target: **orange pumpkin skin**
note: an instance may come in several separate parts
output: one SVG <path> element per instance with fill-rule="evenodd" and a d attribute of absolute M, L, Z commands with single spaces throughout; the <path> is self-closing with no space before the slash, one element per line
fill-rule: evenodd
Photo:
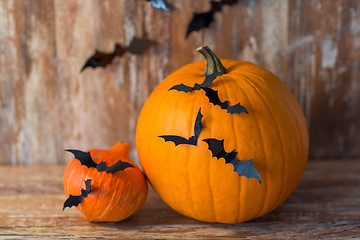
<path fill-rule="evenodd" d="M 120 160 L 131 164 L 136 168 L 127 168 L 114 174 L 103 171 L 100 172 L 94 167 L 89 168 L 81 164 L 80 161 L 74 158 L 69 162 L 65 170 L 63 183 L 66 195 L 80 195 L 81 188 L 85 189 L 85 185 L 84 181 L 87 179 L 92 179 L 91 184 L 91 193 L 86 196 L 77 207 L 86 220 L 94 222 L 115 222 L 123 220 L 127 218 L 140 209 L 146 200 L 148 189 L 145 177 L 141 170 L 133 163 L 129 160 L 127 156 L 130 148 L 128 144 L 122 143 L 118 143 L 110 149 L 106 150 L 90 149 L 90 154 L 96 164 L 105 161 L 107 166 L 111 166 Z"/>
<path fill-rule="evenodd" d="M 159 196 L 171 207 L 184 215 L 207 222 L 238 223 L 259 217 L 273 210 L 288 198 L 298 185 L 307 162 L 309 143 L 308 131 L 305 118 L 300 106 L 286 85 L 273 74 L 251 63 L 224 59 L 220 60 L 228 72 L 220 76 L 209 86 L 213 89 L 217 90 L 221 101 L 228 100 L 230 105 L 238 103 L 246 107 L 249 113 L 232 114 L 210 103 L 202 90 L 186 93 L 168 89 L 182 83 L 190 87 L 196 83 L 201 84 L 204 80 L 205 60 L 189 64 L 174 72 L 161 82 L 147 100 L 138 119 L 136 138 L 137 148 L 141 165 L 148 179 Z M 213 157 L 206 142 L 202 140 L 208 138 L 224 139 L 224 147 L 227 152 L 234 150 L 238 152 L 236 158 L 242 161 L 251 159 L 261 178 L 261 184 L 254 178 L 249 179 L 234 172 L 232 164 L 225 164 L 224 158 L 218 159 Z M 200 108 L 203 115 L 202 123 L 203 127 L 196 146 L 183 144 L 176 146 L 171 142 L 166 142 L 158 136 L 169 134 L 188 138 L 194 134 L 194 120 Z"/>

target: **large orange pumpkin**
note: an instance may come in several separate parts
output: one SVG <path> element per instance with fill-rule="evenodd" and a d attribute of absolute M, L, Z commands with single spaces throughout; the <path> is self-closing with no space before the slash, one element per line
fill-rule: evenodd
<path fill-rule="evenodd" d="M 126 219 L 139 209 L 144 203 L 146 199 L 148 190 L 145 177 L 140 169 L 133 163 L 127 157 L 130 148 L 128 144 L 122 143 L 118 143 L 111 148 L 106 150 L 93 149 L 85 152 L 74 150 L 68 150 L 76 155 L 67 165 L 64 175 L 64 187 L 66 195 L 69 197 L 64 203 L 64 207 L 76 206 L 85 219 L 94 222 L 114 222 Z"/>
<path fill-rule="evenodd" d="M 288 198 L 299 183 L 307 161 L 309 144 L 307 125 L 301 108 L 290 90 L 275 75 L 264 69 L 251 63 L 224 59 L 220 61 L 207 46 L 197 49 L 205 56 L 206 60 L 189 64 L 176 71 L 161 82 L 147 100 L 138 119 L 136 141 L 141 165 L 153 187 L 160 197 L 171 207 L 182 214 L 202 221 L 211 222 L 236 223 L 259 217 L 273 210 Z M 258 172 L 258 177 L 247 177 L 245 168 L 242 174 L 235 172 L 235 164 L 228 164 L 224 157 L 213 157 L 214 153 L 210 151 L 207 139 L 223 140 L 224 149 L 223 153 L 230 153 L 235 149 L 236 161 L 252 164 L 252 169 Z M 218 72 L 218 75 L 208 87 L 218 92 L 218 104 L 211 103 L 202 84 L 205 78 L 204 68 L 206 77 Z M 200 118 L 202 128 L 198 129 L 196 145 L 182 143 L 177 145 L 165 136 L 180 136 L 188 140 L 199 125 Z M 249 112 L 230 113 L 218 105 L 226 100 L 232 106 L 239 103 Z M 192 91 L 177 91 L 175 85 L 194 86 Z M 199 118 L 200 110 L 203 117 Z"/>

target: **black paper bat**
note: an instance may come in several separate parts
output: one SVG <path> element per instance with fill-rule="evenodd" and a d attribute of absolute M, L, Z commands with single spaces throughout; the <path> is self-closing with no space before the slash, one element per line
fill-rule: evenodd
<path fill-rule="evenodd" d="M 114 164 L 108 167 L 104 161 L 103 161 L 98 164 L 95 163 L 90 154 L 90 152 L 85 152 L 78 150 L 64 150 L 74 154 L 75 159 L 79 160 L 81 164 L 87 166 L 88 168 L 92 167 L 96 168 L 99 172 L 104 171 L 108 173 L 116 173 L 116 172 L 125 170 L 127 168 L 135 168 L 133 165 L 127 162 L 124 162 L 120 160 Z"/>
<path fill-rule="evenodd" d="M 166 11 L 170 11 L 170 9 L 167 4 L 164 0 L 147 0 L 145 1 L 151 2 L 152 7 L 158 9 Z"/>
<path fill-rule="evenodd" d="M 210 23 L 214 21 L 214 14 L 221 11 L 223 6 L 227 5 L 231 5 L 236 3 L 239 1 L 237 0 L 223 0 L 219 1 L 210 1 L 211 7 L 210 11 L 199 13 L 193 12 L 193 17 L 189 24 L 187 29 L 186 38 L 190 35 L 191 32 L 201 30 L 201 29 L 209 27 Z"/>
<path fill-rule="evenodd" d="M 119 171 L 122 171 L 126 169 L 127 168 L 134 168 L 136 167 L 131 164 L 127 162 L 124 162 L 120 160 L 119 161 L 112 165 L 106 168 L 105 170 L 107 173 L 111 173 L 113 174 Z"/>
<path fill-rule="evenodd" d="M 200 108 L 197 115 L 194 126 L 194 136 L 192 136 L 188 139 L 184 138 L 180 136 L 174 135 L 163 135 L 158 137 L 164 138 L 165 142 L 170 141 L 174 142 L 175 146 L 179 145 L 180 144 L 185 144 L 192 145 L 196 146 L 197 144 L 198 137 L 200 133 L 200 132 L 203 127 L 201 123 L 201 120 L 203 116 L 201 113 L 201 108 Z"/>
<path fill-rule="evenodd" d="M 93 167 L 95 167 L 96 168 L 98 164 L 95 163 L 92 158 L 90 154 L 90 152 L 85 152 L 78 150 L 77 150 L 68 149 L 64 151 L 66 151 L 71 152 L 74 156 L 74 158 L 78 159 L 80 161 L 81 165 L 84 165 L 88 167 L 88 168 Z"/>
<path fill-rule="evenodd" d="M 247 109 L 243 106 L 238 103 L 232 106 L 229 106 L 229 102 L 227 101 L 221 102 L 218 95 L 218 91 L 212 89 L 207 87 L 206 87 L 202 89 L 204 90 L 206 95 L 209 99 L 209 102 L 215 105 L 213 106 L 216 106 L 217 105 L 221 107 L 221 109 L 226 109 L 228 113 L 229 113 L 233 114 L 238 113 L 238 114 L 243 112 L 248 113 Z"/>
<path fill-rule="evenodd" d="M 186 93 L 191 92 L 195 90 L 199 90 L 208 86 L 217 78 L 217 76 L 221 75 L 221 73 L 220 72 L 216 72 L 214 73 L 206 76 L 204 81 L 201 84 L 195 83 L 193 87 L 192 87 L 185 85 L 182 83 L 178 85 L 176 85 L 170 88 L 169 91 L 171 90 L 175 90 L 182 91 Z"/>
<path fill-rule="evenodd" d="M 111 64 L 115 57 L 120 57 L 126 53 L 126 52 L 137 55 L 142 54 L 151 46 L 157 43 L 151 40 L 139 38 L 134 37 L 129 45 L 124 47 L 118 43 L 115 44 L 115 47 L 113 52 L 109 53 L 99 52 L 101 51 L 96 50 L 94 54 L 90 57 L 84 65 L 80 72 L 82 72 L 85 68 L 90 67 L 94 68 L 99 67 L 105 67 L 109 64 Z"/>
<path fill-rule="evenodd" d="M 205 141 L 208 145 L 209 150 L 212 152 L 212 156 L 218 158 L 216 159 L 224 158 L 226 164 L 232 164 L 234 167 L 234 171 L 238 173 L 239 177 L 244 176 L 248 178 L 248 179 L 253 178 L 255 178 L 261 184 L 261 180 L 257 170 L 252 164 L 252 160 L 244 161 L 240 161 L 236 159 L 237 152 L 234 150 L 231 152 L 226 152 L 224 148 L 224 140 L 220 140 L 211 138 L 208 139 L 204 139 L 203 141 Z"/>
<path fill-rule="evenodd" d="M 82 202 L 83 198 L 87 197 L 91 192 L 91 179 L 87 179 L 86 181 L 85 179 L 85 185 L 86 189 L 81 189 L 81 194 L 79 195 L 75 195 L 75 196 L 70 194 L 68 198 L 65 201 L 63 206 L 63 210 L 67 207 L 71 208 L 73 206 L 77 206 Z"/>

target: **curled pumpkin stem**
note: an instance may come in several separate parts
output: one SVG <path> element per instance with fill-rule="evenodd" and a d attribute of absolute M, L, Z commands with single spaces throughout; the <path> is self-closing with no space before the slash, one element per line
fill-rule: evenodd
<path fill-rule="evenodd" d="M 207 62 L 206 68 L 204 74 L 205 75 L 207 76 L 217 72 L 221 75 L 225 73 L 226 73 L 226 68 L 224 67 L 219 59 L 211 49 L 206 45 L 195 49 L 204 56 Z"/>

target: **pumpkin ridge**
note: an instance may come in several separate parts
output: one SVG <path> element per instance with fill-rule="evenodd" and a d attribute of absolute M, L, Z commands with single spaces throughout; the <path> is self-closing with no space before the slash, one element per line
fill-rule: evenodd
<path fill-rule="evenodd" d="M 196 105 L 197 106 L 196 102 L 197 104 L 199 97 L 199 91 L 197 91 L 194 93 L 196 97 L 194 103 L 196 104 L 192 104 L 192 113 L 188 121 L 190 121 L 190 126 L 193 126 L 189 128 L 190 133 L 191 131 L 192 133 L 194 129 L 193 122 L 195 122 L 194 119 L 196 119 L 197 114 L 199 110 L 197 109 L 195 110 Z M 191 154 L 190 147 L 198 147 L 196 146 L 186 145 L 186 163 L 183 164 L 186 165 L 186 169 L 190 169 L 189 165 L 190 163 L 190 159 L 189 161 Z M 194 214 L 195 218 L 198 218 L 198 215 L 196 210 L 195 209 L 194 203 L 192 195 L 193 194 L 189 194 L 189 198 L 191 209 Z M 191 177 L 188 170 L 187 173 L 187 179 L 188 193 L 192 193 L 191 192 Z M 180 99 L 186 102 L 187 102 L 186 98 L 185 98 Z M 186 136 L 191 135 L 189 136 L 193 135 L 191 133 Z M 179 103 L 183 101 L 181 101 L 177 102 Z"/>
<path fill-rule="evenodd" d="M 90 171 L 87 171 L 87 172 L 84 178 L 83 177 L 83 181 L 84 183 L 85 179 L 88 179 L 88 172 Z M 84 205 L 80 204 L 79 203 L 78 208 L 82 213 L 82 206 Z"/>
<path fill-rule="evenodd" d="M 259 136 L 259 142 L 261 143 L 261 147 L 263 150 L 263 154 L 265 158 L 264 164 L 263 168 L 266 169 L 269 164 L 268 165 L 268 160 L 263 142 L 263 134 L 259 126 L 260 124 L 259 120 L 257 119 L 256 114 L 252 114 L 253 117 L 256 123 L 257 124 L 255 124 L 258 130 Z M 264 187 L 265 191 L 263 199 L 264 199 L 263 203 L 259 209 L 258 213 L 255 215 L 257 216 L 263 211 L 267 199 L 268 191 L 268 183 L 267 178 L 268 178 L 267 174 L 263 172 L 261 178 L 262 179 L 264 179 L 261 185 L 265 185 Z M 241 85 L 238 81 L 234 81 L 239 87 L 239 88 L 243 93 L 249 103 L 249 105 L 252 107 L 249 109 L 256 109 L 251 105 L 253 105 L 251 100 L 248 97 L 243 89 Z M 253 86 L 251 86 L 247 80 L 246 82 L 249 86 L 253 88 Z M 243 80 L 243 79 L 244 78 L 240 79 Z"/>
<path fill-rule="evenodd" d="M 300 144 L 300 149 L 303 150 L 303 151 L 299 151 L 302 153 L 307 151 L 305 151 L 304 152 L 305 148 L 305 147 L 303 143 L 302 139 L 304 139 L 304 136 L 303 136 L 301 131 L 300 130 L 299 123 L 294 116 L 294 114 L 292 110 L 288 105 L 287 102 L 283 101 L 284 102 L 284 106 L 286 107 L 289 112 L 291 117 L 294 121 L 296 129 L 297 135 L 297 137 L 301 140 L 297 142 L 301 143 Z M 293 188 L 292 191 L 294 190 Z"/>
<path fill-rule="evenodd" d="M 102 212 L 102 214 L 95 219 L 93 220 L 101 221 L 101 220 L 107 213 L 112 205 L 112 203 L 114 199 L 117 194 L 118 190 L 118 186 L 113 193 L 113 194 L 107 206 Z M 117 184 L 119 183 L 117 182 L 116 182 Z"/>
<path fill-rule="evenodd" d="M 300 129 L 298 123 L 299 122 L 295 120 L 298 118 L 294 117 L 294 115 L 293 111 L 289 111 L 291 114 L 293 119 L 294 119 L 296 123 L 298 128 L 297 129 L 299 132 L 299 134 L 302 140 L 304 136 L 303 136 L 299 130 Z M 288 110 L 292 110 L 292 108 L 288 106 L 288 101 L 286 101 L 284 100 L 282 95 L 278 94 L 276 94 L 280 96 L 283 101 L 284 105 L 286 106 Z M 264 81 L 263 79 L 257 78 L 259 77 L 251 73 L 246 72 L 248 73 L 246 74 L 253 76 L 253 77 L 262 81 Z M 269 84 L 269 87 L 273 92 L 278 93 L 278 91 L 274 88 L 273 88 L 271 84 Z M 304 149 L 303 143 L 301 140 L 300 143 L 302 145 L 302 149 Z M 283 82 L 282 84 L 284 85 Z"/>
<path fill-rule="evenodd" d="M 268 104 L 264 104 L 268 110 L 270 114 L 271 118 L 275 124 L 273 124 L 277 127 L 275 128 L 280 141 L 282 160 L 282 173 L 283 183 L 281 186 L 280 195 L 279 193 L 278 198 L 274 203 L 274 209 L 277 205 L 277 204 L 282 197 L 283 192 L 285 188 L 284 183 L 286 182 L 287 176 L 287 170 L 286 172 L 287 166 L 287 161 L 285 161 L 285 158 L 286 154 L 285 154 L 283 145 L 284 141 L 282 137 L 282 135 L 278 126 L 280 126 L 279 125 L 274 117 L 271 113 L 272 113 L 271 109 Z M 242 79 L 248 82 L 248 84 L 252 86 L 254 90 L 262 100 L 266 103 L 266 99 L 263 95 L 263 94 L 258 90 L 263 88 L 258 84 L 256 82 L 252 81 L 245 76 L 241 75 Z"/>
<path fill-rule="evenodd" d="M 76 170 L 76 168 L 73 168 L 71 173 L 67 179 L 66 187 L 67 186 L 66 192 L 70 195 L 70 188 L 71 184 L 70 184 L 72 177 L 72 176 Z"/>
<path fill-rule="evenodd" d="M 212 169 L 211 166 L 211 161 L 212 157 L 211 157 L 207 165 L 208 167 L 208 181 L 209 191 L 211 194 L 212 209 L 213 215 L 214 216 L 216 221 L 217 221 L 216 206 L 215 207 L 214 195 L 215 195 L 213 190 L 211 177 L 213 171 L 210 169 Z M 212 136 L 212 130 L 210 127 L 210 132 Z"/>
<path fill-rule="evenodd" d="M 207 173 L 208 179 L 208 183 L 209 191 L 211 194 L 211 195 L 212 209 L 213 214 L 212 215 L 217 219 L 215 204 L 214 197 L 214 193 L 213 188 L 211 182 L 212 184 L 211 176 L 213 171 L 211 167 L 211 163 L 212 157 L 210 157 L 210 159 L 207 165 L 208 167 L 208 175 Z M 212 128 L 209 128 L 211 137 L 213 135 L 213 131 Z M 212 110 L 210 110 L 210 114 L 207 115 L 213 116 L 212 115 Z M 212 109 L 214 108 L 209 108 Z"/>
<path fill-rule="evenodd" d="M 154 106 L 153 104 L 149 110 L 150 113 L 151 111 L 154 115 L 155 116 L 161 116 L 161 114 L 159 114 L 159 112 L 161 105 L 159 104 L 155 104 Z M 157 131 L 154 131 L 154 126 L 156 122 L 157 121 L 149 121 L 149 129 L 152 131 L 149 131 L 149 135 L 151 136 L 155 136 L 155 138 L 158 138 L 158 134 L 157 133 L 153 134 L 152 133 Z M 142 144 L 142 148 L 144 148 L 144 150 L 141 155 L 146 154 L 144 155 L 149 154 L 151 145 L 149 144 Z M 166 97 L 171 98 L 171 96 L 170 94 L 166 94 L 164 97 L 164 101 L 167 101 Z M 169 148 L 162 148 L 164 149 L 162 150 L 166 149 L 167 153 L 166 155 L 169 155 Z M 144 166 L 142 166 L 142 167 L 144 171 L 145 175 L 148 175 L 145 170 Z M 137 148 L 139 158 L 141 157 L 139 152 Z M 172 178 L 168 180 L 172 182 L 173 182 Z M 161 196 L 160 192 L 158 192 L 158 195 Z M 149 101 L 150 98 L 149 97 L 147 101 Z M 169 169 L 171 165 L 169 163 Z M 139 164 L 145 164 L 143 163 L 139 162 L 141 163 Z M 144 107 L 146 104 L 145 102 Z M 152 96 L 155 97 L 155 96 L 156 95 Z M 139 123 L 140 122 L 136 123 L 139 124 Z M 149 178 L 149 176 L 146 177 Z M 140 113 L 143 114 L 145 113 Z M 138 128 L 137 131 L 138 133 Z"/>
<path fill-rule="evenodd" d="M 104 175 L 108 174 L 104 171 L 102 172 L 98 172 L 95 174 L 102 174 L 103 176 L 99 178 L 99 177 L 93 180 L 95 185 L 96 182 L 97 189 L 93 189 L 95 190 L 94 195 L 96 192 L 96 197 L 103 195 L 98 193 L 104 191 L 104 189 L 105 188 L 101 187 L 105 185 L 103 183 L 106 178 Z M 95 211 L 92 216 L 98 216 L 95 218 L 96 217 L 91 217 L 93 218 L 89 221 L 97 221 L 101 218 L 99 218 L 99 213 L 100 215 L 101 213 L 101 217 L 105 216 L 102 214 L 104 211 L 103 209 L 101 212 L 100 214 L 98 210 L 101 210 L 101 206 L 100 208 L 96 207 L 95 209 L 95 206 L 99 204 L 97 200 L 96 204 L 91 206 L 92 210 L 91 212 Z M 87 206 L 87 209 L 91 207 Z"/>
<path fill-rule="evenodd" d="M 170 178 L 169 180 L 170 184 L 168 185 L 173 186 L 174 186 L 174 182 L 177 180 L 174 181 L 174 175 L 176 174 L 170 174 Z M 169 171 L 171 168 L 171 173 L 173 168 L 174 170 L 174 161 L 168 161 L 168 167 Z M 166 156 L 170 156 L 171 154 L 170 152 L 171 148 L 167 147 L 168 148 L 163 148 L 162 150 L 166 149 Z M 177 107 L 180 103 L 180 101 L 177 101 L 177 103 L 176 110 L 177 108 Z M 168 98 L 172 98 L 173 97 L 169 94 L 166 95 L 170 97 Z M 160 104 L 158 104 L 157 107 L 158 110 L 160 108 Z M 150 144 L 146 147 L 150 148 L 151 145 Z M 173 120 L 172 123 L 173 126 L 175 124 Z M 154 121 L 152 121 L 152 124 L 154 124 Z M 154 116 L 158 116 L 157 114 Z M 166 99 L 163 100 L 167 101 Z M 152 127 L 151 129 L 153 129 Z M 191 202 L 192 204 L 192 201 Z"/>
<path fill-rule="evenodd" d="M 240 197 L 238 197 L 238 204 L 236 204 L 237 208 L 236 213 L 237 213 L 236 218 L 237 219 L 242 215 L 238 213 L 241 211 L 242 208 L 241 205 Z M 229 92 L 227 88 L 227 84 L 222 83 L 224 84 L 222 84 L 224 90 L 224 94 L 222 95 L 225 95 L 228 100 L 229 98 Z M 233 129 L 237 129 L 235 128 L 236 122 L 234 121 L 234 117 L 231 113 L 231 121 Z M 241 196 L 241 191 L 242 189 L 240 185 L 238 183 L 237 185 L 237 191 L 239 196 Z M 234 137 L 235 145 L 236 146 L 238 146 L 237 134 L 236 133 Z M 231 80 L 234 81 L 231 77 L 227 77 Z M 229 100 L 229 105 L 230 103 L 230 101 Z"/>
<path fill-rule="evenodd" d="M 278 91 L 274 88 L 273 88 L 271 84 L 268 84 L 269 88 L 278 96 L 281 98 L 283 106 L 287 109 L 290 114 L 291 118 L 292 118 L 296 128 L 297 136 L 300 140 L 301 141 L 298 141 L 300 145 L 300 149 L 302 150 L 306 150 L 305 149 L 302 139 L 303 141 L 304 137 L 301 132 L 300 129 L 302 128 L 299 126 L 299 122 L 295 119 L 297 119 L 294 114 L 291 107 L 289 106 L 287 101 L 285 101 L 282 94 L 278 94 Z M 248 74 L 250 75 L 257 79 L 258 79 L 264 82 L 264 80 L 252 74 Z M 280 198 L 279 201 L 281 204 Z M 304 151 L 300 151 L 301 153 Z"/>

